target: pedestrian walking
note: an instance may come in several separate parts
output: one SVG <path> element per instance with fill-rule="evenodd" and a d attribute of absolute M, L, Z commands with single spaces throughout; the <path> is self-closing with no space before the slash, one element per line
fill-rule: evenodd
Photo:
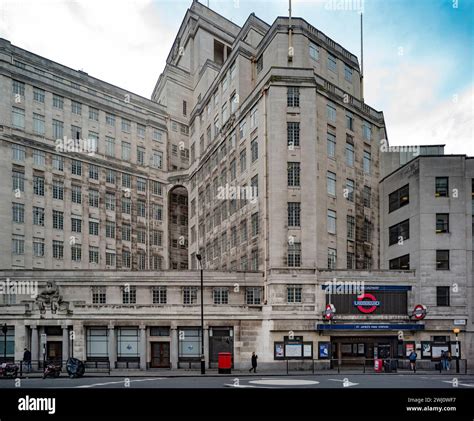
<path fill-rule="evenodd" d="M 443 370 L 447 370 L 447 355 L 446 351 L 441 351 L 441 365 Z"/>
<path fill-rule="evenodd" d="M 252 367 L 249 370 L 249 372 L 254 371 L 256 374 L 257 362 L 258 357 L 255 352 L 252 352 L 251 363 Z"/>
<path fill-rule="evenodd" d="M 30 372 L 31 370 L 31 352 L 26 348 L 24 348 L 23 362 L 24 364 L 25 370 L 26 372 Z"/>
<path fill-rule="evenodd" d="M 446 356 L 446 370 L 450 371 L 450 366 L 452 358 L 451 353 L 450 351 L 447 351 Z"/>
<path fill-rule="evenodd" d="M 413 350 L 412 350 L 409 356 L 409 358 L 411 369 L 415 374 L 416 372 L 416 365 L 417 353 Z"/>

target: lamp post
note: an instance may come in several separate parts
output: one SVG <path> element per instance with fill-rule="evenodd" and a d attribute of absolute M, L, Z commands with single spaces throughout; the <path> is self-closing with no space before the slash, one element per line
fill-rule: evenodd
<path fill-rule="evenodd" d="M 460 333 L 460 329 L 458 328 L 454 328 L 453 331 L 455 333 L 456 337 L 456 345 L 455 349 L 456 359 L 456 373 L 458 373 L 460 372 L 459 359 L 459 349 L 458 334 Z"/>
<path fill-rule="evenodd" d="M 203 290 L 203 275 L 202 258 L 201 254 L 196 254 L 196 257 L 199 262 L 200 270 L 200 290 L 201 312 L 201 374 L 205 374 L 205 366 L 204 343 L 204 313 Z"/>
<path fill-rule="evenodd" d="M 4 335 L 4 362 L 6 362 L 6 356 L 7 350 L 6 352 L 7 336 L 8 328 L 6 322 L 2 327 L 2 332 Z"/>

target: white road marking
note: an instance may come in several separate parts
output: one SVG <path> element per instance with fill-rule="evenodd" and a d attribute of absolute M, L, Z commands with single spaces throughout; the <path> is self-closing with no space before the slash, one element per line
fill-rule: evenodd
<path fill-rule="evenodd" d="M 103 386 L 115 384 L 124 384 L 126 380 L 122 380 L 120 381 L 109 382 L 103 383 L 98 383 L 85 385 L 75 386 L 75 388 L 89 388 L 99 386 Z M 127 381 L 131 383 L 134 382 L 139 382 L 148 381 L 161 380 L 165 378 L 161 378 L 157 377 L 157 378 L 137 379 L 130 379 Z"/>
<path fill-rule="evenodd" d="M 334 381 L 343 382 L 343 386 L 345 387 L 349 387 L 358 385 L 360 383 L 354 383 L 352 382 L 339 379 L 329 379 L 327 380 Z"/>
<path fill-rule="evenodd" d="M 256 386 L 248 385 L 232 384 L 225 384 L 223 385 L 228 387 L 243 388 L 256 388 Z"/>
<path fill-rule="evenodd" d="M 458 383 L 458 386 L 473 387 L 474 387 L 474 384 Z M 454 380 L 449 380 L 451 381 L 442 381 L 446 383 L 454 384 Z"/>
<path fill-rule="evenodd" d="M 285 386 L 304 386 L 318 384 L 320 383 L 317 381 L 308 380 L 288 379 L 260 379 L 262 380 L 257 380 L 249 381 L 249 383 L 261 385 Z"/>

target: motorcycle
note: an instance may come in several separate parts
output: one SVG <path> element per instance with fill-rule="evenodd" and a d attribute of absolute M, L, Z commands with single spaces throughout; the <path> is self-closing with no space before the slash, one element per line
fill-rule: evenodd
<path fill-rule="evenodd" d="M 67 372 L 70 378 L 78 378 L 83 376 L 85 371 L 85 366 L 83 362 L 78 359 L 72 357 L 67 360 L 66 367 Z"/>
<path fill-rule="evenodd" d="M 12 363 L 3 363 L 1 364 L 0 365 L 0 377 L 7 377 L 16 378 L 18 374 L 19 367 L 16 364 Z"/>
<path fill-rule="evenodd" d="M 59 377 L 61 373 L 61 365 L 57 365 L 51 362 L 52 363 L 48 363 L 44 369 L 43 375 L 43 379 L 47 378 L 48 377 Z"/>

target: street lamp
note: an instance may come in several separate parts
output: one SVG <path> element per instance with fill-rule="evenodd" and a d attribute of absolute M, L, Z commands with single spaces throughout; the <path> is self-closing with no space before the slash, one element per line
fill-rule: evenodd
<path fill-rule="evenodd" d="M 199 262 L 200 270 L 200 290 L 201 312 L 201 374 L 205 374 L 205 366 L 204 343 L 204 313 L 203 290 L 203 275 L 202 258 L 201 254 L 196 254 L 196 257 Z"/>
<path fill-rule="evenodd" d="M 7 351 L 6 350 L 7 340 L 7 336 L 8 328 L 6 322 L 2 327 L 2 332 L 4 335 L 4 362 L 6 362 L 6 355 Z"/>
<path fill-rule="evenodd" d="M 458 328 L 454 328 L 453 331 L 455 333 L 456 337 L 456 346 L 455 350 L 456 358 L 456 373 L 458 373 L 460 372 L 459 359 L 459 349 L 458 334 L 460 333 L 460 329 Z"/>

